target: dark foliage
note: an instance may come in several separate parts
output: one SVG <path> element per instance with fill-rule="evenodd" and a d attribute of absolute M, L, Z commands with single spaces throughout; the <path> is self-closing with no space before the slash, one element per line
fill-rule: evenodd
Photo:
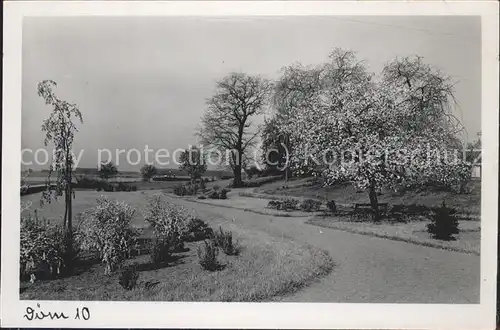
<path fill-rule="evenodd" d="M 151 262 L 156 265 L 162 264 L 168 262 L 171 258 L 171 253 L 175 248 L 174 243 L 166 239 L 155 238 L 151 240 L 150 253 Z"/>
<path fill-rule="evenodd" d="M 452 236 L 459 233 L 458 222 L 455 215 L 457 210 L 447 207 L 443 200 L 441 207 L 435 210 L 432 215 L 432 223 L 427 225 L 427 229 L 433 238 L 441 240 L 454 240 L 456 239 Z"/>
<path fill-rule="evenodd" d="M 323 202 L 311 199 L 306 199 L 301 202 L 300 207 L 303 211 L 307 212 L 318 211 L 320 208 Z"/>
<path fill-rule="evenodd" d="M 240 251 L 240 248 L 236 242 L 233 242 L 233 238 L 232 233 L 231 231 L 224 231 L 221 226 L 220 228 L 219 226 L 219 231 L 215 232 L 215 236 L 214 240 L 217 246 L 217 247 L 221 248 L 226 255 L 238 255 Z"/>
<path fill-rule="evenodd" d="M 192 218 L 188 224 L 188 233 L 184 240 L 189 241 L 197 241 L 206 239 L 210 239 L 214 237 L 214 232 L 212 228 L 206 223 L 202 220 L 198 218 Z"/>
<path fill-rule="evenodd" d="M 326 203 L 327 210 L 328 209 L 331 213 L 335 213 L 337 212 L 337 208 L 336 204 L 334 200 L 331 200 Z"/>
<path fill-rule="evenodd" d="M 205 269 L 210 271 L 214 271 L 220 269 L 220 264 L 217 259 L 218 253 L 218 248 L 216 244 L 213 240 L 205 240 L 203 245 L 198 246 L 197 254 L 198 256 L 200 265 Z"/>
<path fill-rule="evenodd" d="M 119 279 L 119 284 L 126 290 L 132 290 L 136 285 L 139 277 L 139 273 L 137 270 L 135 264 L 124 269 L 120 272 Z"/>

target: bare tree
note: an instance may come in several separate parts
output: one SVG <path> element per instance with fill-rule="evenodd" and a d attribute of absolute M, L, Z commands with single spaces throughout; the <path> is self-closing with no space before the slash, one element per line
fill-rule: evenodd
<path fill-rule="evenodd" d="M 217 148 L 223 156 L 228 155 L 228 162 L 234 174 L 234 187 L 242 187 L 242 171 L 245 161 L 245 152 L 254 146 L 259 132 L 252 129 L 251 117 L 261 113 L 267 101 L 271 85 L 267 80 L 257 76 L 251 76 L 241 73 L 232 73 L 217 82 L 216 94 L 207 101 L 207 109 L 201 120 L 202 124 L 198 132 L 201 142 Z"/>
<path fill-rule="evenodd" d="M 64 191 L 65 201 L 64 225 L 67 233 L 67 252 L 69 257 L 72 257 L 72 243 L 73 239 L 72 218 L 72 200 L 74 193 L 72 186 L 73 159 L 72 148 L 74 137 L 74 133 L 78 130 L 74 123 L 74 119 L 83 122 L 81 113 L 76 104 L 69 103 L 58 98 L 53 91 L 53 87 L 57 86 L 56 82 L 49 80 L 44 80 L 38 84 L 38 95 L 44 99 L 46 104 L 53 107 L 51 114 L 42 124 L 42 131 L 46 133 L 45 141 L 45 145 L 52 143 L 55 150 L 53 164 L 49 169 L 47 189 L 42 198 L 42 204 L 45 200 L 50 203 L 52 199 L 52 194 L 50 180 L 52 172 L 56 172 L 57 175 L 55 187 L 56 196 L 61 196 Z"/>

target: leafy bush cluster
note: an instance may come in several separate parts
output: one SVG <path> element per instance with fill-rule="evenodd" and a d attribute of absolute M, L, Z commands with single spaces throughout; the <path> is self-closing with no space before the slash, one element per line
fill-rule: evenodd
<path fill-rule="evenodd" d="M 137 186 L 129 183 L 122 182 L 116 183 L 118 184 L 113 184 L 104 179 L 87 176 L 83 176 L 78 178 L 76 183 L 74 187 L 82 189 L 94 189 L 98 191 L 113 192 L 123 191 L 128 192 L 137 190 Z"/>
<path fill-rule="evenodd" d="M 181 176 L 177 177 L 165 175 L 163 176 L 153 176 L 151 179 L 154 181 L 188 181 L 189 179 L 190 178 Z"/>
<path fill-rule="evenodd" d="M 113 191 L 112 188 L 113 186 L 108 181 L 103 179 L 85 175 L 78 178 L 77 177 L 77 181 L 74 186 L 75 188 L 88 189 L 93 189 L 109 191 Z"/>
<path fill-rule="evenodd" d="M 198 218 L 194 217 L 189 220 L 188 225 L 188 232 L 184 239 L 186 241 L 197 241 L 206 239 L 210 239 L 214 237 L 214 232 L 212 228 L 208 226 L 205 222 Z"/>
<path fill-rule="evenodd" d="M 126 192 L 137 191 L 137 186 L 135 186 L 135 185 L 123 182 L 119 182 L 115 187 L 114 185 L 114 191 L 122 191 Z"/>
<path fill-rule="evenodd" d="M 246 169 L 245 168 L 245 172 L 248 178 L 250 179 L 254 177 L 259 176 L 263 173 L 262 172 L 257 166 L 253 165 Z"/>
<path fill-rule="evenodd" d="M 81 227 L 82 239 L 82 247 L 88 250 L 97 252 L 100 260 L 105 266 L 105 274 L 109 274 L 118 268 L 129 255 L 137 234 L 130 224 L 136 211 L 124 202 L 108 200 L 106 197 L 102 197 L 97 200 L 97 205 L 83 213 L 83 218 Z"/>
<path fill-rule="evenodd" d="M 207 193 L 208 198 L 213 199 L 227 199 L 227 194 L 229 191 L 229 190 L 222 188 L 224 189 L 219 190 L 217 186 Z"/>
<path fill-rule="evenodd" d="M 244 181 L 242 187 L 250 188 L 259 187 L 265 184 L 274 182 L 282 179 L 281 175 L 277 176 L 273 176 L 263 177 L 254 178 L 250 180 Z M 228 185 L 229 189 L 230 188 L 234 187 L 233 179 Z"/>
<path fill-rule="evenodd" d="M 304 199 L 300 205 L 300 207 L 301 209 L 306 212 L 318 211 L 320 208 L 322 204 L 322 202 L 317 200 L 309 199 Z"/>
<path fill-rule="evenodd" d="M 266 207 L 279 210 L 297 210 L 297 209 L 299 202 L 298 200 L 291 198 L 286 198 L 288 199 L 280 200 L 272 200 L 268 202 L 268 206 Z"/>
<path fill-rule="evenodd" d="M 219 230 L 215 232 L 212 231 L 212 235 L 210 239 L 204 240 L 204 244 L 199 246 L 197 252 L 199 260 L 200 265 L 205 269 L 211 271 L 217 270 L 221 268 L 221 265 L 217 258 L 220 249 L 227 255 L 232 256 L 240 255 L 241 247 L 236 241 L 233 241 L 233 235 L 231 231 L 226 231 L 219 227 Z"/>
<path fill-rule="evenodd" d="M 447 207 L 443 200 L 441 207 L 436 209 L 432 214 L 431 223 L 427 225 L 427 230 L 433 238 L 441 240 L 455 240 L 453 235 L 459 233 L 458 222 L 456 215 L 456 210 L 452 208 Z"/>
<path fill-rule="evenodd" d="M 204 189 L 204 181 L 199 182 L 201 183 L 192 183 L 184 185 L 177 185 L 173 188 L 173 192 L 175 195 L 182 196 L 189 196 L 196 195 L 199 191 Z"/>

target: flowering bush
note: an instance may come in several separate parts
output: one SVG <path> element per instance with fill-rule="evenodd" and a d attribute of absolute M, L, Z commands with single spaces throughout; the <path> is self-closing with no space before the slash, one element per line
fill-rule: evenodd
<path fill-rule="evenodd" d="M 109 274 L 117 269 L 129 255 L 132 246 L 137 233 L 131 226 L 131 220 L 136 211 L 126 203 L 118 201 L 112 201 L 104 197 L 102 197 L 97 200 L 97 205 L 83 213 L 82 222 L 82 247 L 91 251 L 97 251 L 100 259 L 105 266 L 105 274 Z"/>
<path fill-rule="evenodd" d="M 65 265 L 64 258 L 66 248 L 65 243 L 65 233 L 63 227 L 41 222 L 30 216 L 21 217 L 20 246 L 20 263 L 21 277 L 24 278 L 38 272 L 43 265 L 47 266 L 47 271 L 51 274 L 43 274 L 51 276 L 58 274 Z"/>
<path fill-rule="evenodd" d="M 144 214 L 145 221 L 150 224 L 151 227 L 157 240 L 164 242 L 175 250 L 182 246 L 183 242 L 183 238 L 187 236 L 189 232 L 189 222 L 193 217 L 186 209 L 181 206 L 172 204 L 162 200 L 160 196 L 156 196 L 149 201 L 149 204 Z"/>

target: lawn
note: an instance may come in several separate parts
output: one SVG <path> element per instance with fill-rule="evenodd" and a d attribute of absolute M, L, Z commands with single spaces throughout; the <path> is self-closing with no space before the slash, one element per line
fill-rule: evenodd
<path fill-rule="evenodd" d="M 203 269 L 198 263 L 197 246 L 204 242 L 195 242 L 185 243 L 188 250 L 174 255 L 176 260 L 163 268 L 153 267 L 147 255 L 137 257 L 127 262 L 139 264 L 140 274 L 138 287 L 128 292 L 118 284 L 118 274 L 105 276 L 103 266 L 96 264 L 85 267 L 76 275 L 51 281 L 43 281 L 32 284 L 22 282 L 20 299 L 77 300 L 108 300 L 209 301 L 271 301 L 280 296 L 291 293 L 330 271 L 333 267 L 333 262 L 327 253 L 307 245 L 297 243 L 286 238 L 272 236 L 264 232 L 240 228 L 217 213 L 205 214 L 203 220 L 215 228 L 221 224 L 226 230 L 230 229 L 243 248 L 238 256 L 227 256 L 221 251 L 218 257 L 224 269 L 212 272 Z M 102 193 L 112 198 L 123 200 L 140 210 L 146 206 L 147 197 L 160 192 L 156 191 L 145 191 L 141 192 L 124 192 Z M 94 204 L 97 197 L 102 194 L 92 191 L 78 191 L 74 203 L 76 215 Z M 61 214 L 64 205 L 60 202 L 38 210 L 39 217 L 54 218 Z M 145 225 L 139 211 L 133 221 L 136 226 Z M 34 201 L 39 194 L 23 196 L 23 201 Z M 155 283 L 151 288 L 148 283 Z"/>
<path fill-rule="evenodd" d="M 308 223 L 322 227 L 344 230 L 350 232 L 368 235 L 395 240 L 410 242 L 410 243 L 475 254 L 480 255 L 480 233 L 481 229 L 480 225 L 480 221 L 472 220 L 459 221 L 460 234 L 455 235 L 456 240 L 448 241 L 433 239 L 427 231 L 427 225 L 431 221 L 422 219 L 413 219 L 407 222 L 395 222 L 383 221 L 376 223 L 369 221 L 353 221 L 349 220 L 345 217 L 325 216 L 316 216 L 308 220 Z"/>
<path fill-rule="evenodd" d="M 288 182 L 288 188 L 284 188 L 284 181 L 280 181 L 264 185 L 254 190 L 258 193 L 277 195 L 284 195 L 313 198 L 324 200 L 334 200 L 340 204 L 363 203 L 369 203 L 368 193 L 364 191 L 358 191 L 350 184 L 325 187 L 320 183 L 316 183 L 310 178 L 294 179 Z M 408 191 L 403 193 L 399 193 L 388 191 L 384 191 L 379 197 L 379 203 L 389 203 L 390 205 L 401 204 L 409 205 L 412 204 L 418 204 L 428 206 L 439 206 L 444 199 L 448 206 L 454 207 L 465 213 L 480 214 L 481 205 L 481 185 L 480 181 L 473 181 L 471 184 L 472 188 L 470 193 L 466 194 L 457 194 L 449 192 L 439 191 Z"/>

